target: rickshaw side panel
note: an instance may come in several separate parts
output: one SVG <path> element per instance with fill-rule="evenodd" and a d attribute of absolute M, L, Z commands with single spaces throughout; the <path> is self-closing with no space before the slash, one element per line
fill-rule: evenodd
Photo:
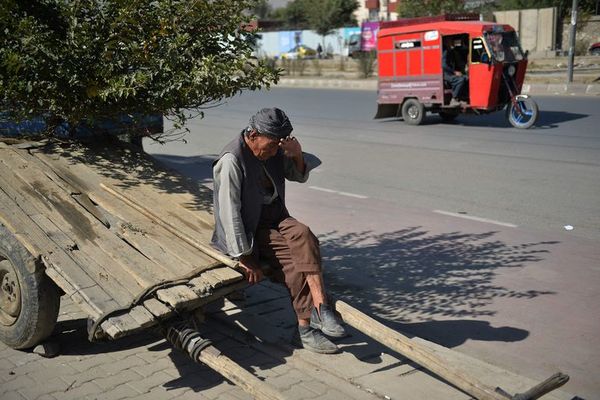
<path fill-rule="evenodd" d="M 390 104 L 401 104 L 405 98 L 416 98 L 425 103 L 443 103 L 443 81 L 441 77 L 441 57 L 440 38 L 439 34 L 433 35 L 422 32 L 411 32 L 411 33 L 382 36 L 378 40 L 379 90 L 378 103 L 383 105 Z M 397 110 L 389 107 L 380 107 L 376 118 L 397 116 Z"/>
<path fill-rule="evenodd" d="M 471 64 L 469 71 L 469 96 L 471 108 L 490 109 L 496 106 L 498 101 L 498 97 L 497 95 L 501 82 L 502 72 L 502 68 L 483 63 Z"/>

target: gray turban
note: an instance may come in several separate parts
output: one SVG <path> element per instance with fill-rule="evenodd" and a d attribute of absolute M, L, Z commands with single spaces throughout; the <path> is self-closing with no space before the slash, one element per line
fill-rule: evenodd
<path fill-rule="evenodd" d="M 285 113 L 281 110 L 277 108 L 264 108 L 251 117 L 249 124 L 252 129 L 256 129 L 259 133 L 272 136 L 279 138 L 285 138 L 290 135 L 293 129 L 291 123 Z"/>

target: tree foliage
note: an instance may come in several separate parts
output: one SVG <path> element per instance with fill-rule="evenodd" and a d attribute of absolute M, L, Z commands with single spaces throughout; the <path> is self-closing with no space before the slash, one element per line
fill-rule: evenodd
<path fill-rule="evenodd" d="M 465 11 L 465 0 L 403 0 L 398 3 L 397 12 L 400 18 L 411 18 L 425 16 L 434 16 L 446 13 L 453 13 Z"/>
<path fill-rule="evenodd" d="M 270 16 L 284 21 L 285 26 L 292 29 L 302 29 L 309 28 L 324 36 L 328 35 L 333 30 L 345 26 L 355 26 L 357 22 L 353 14 L 359 5 L 357 0 L 293 0 L 288 3 L 286 7 L 274 11 Z"/>
<path fill-rule="evenodd" d="M 268 0 L 256 0 L 256 4 L 254 5 L 252 10 L 254 15 L 261 19 L 265 19 L 269 17 L 272 11 L 272 6 L 270 5 Z"/>
<path fill-rule="evenodd" d="M 0 8 L 0 108 L 11 112 L 11 117 L 18 120 L 43 115 L 74 126 L 81 122 L 127 114 L 159 113 L 173 117 L 177 127 L 184 125 L 190 110 L 201 110 L 245 89 L 256 90 L 277 81 L 279 73 L 251 57 L 256 35 L 243 29 L 252 16 L 243 10 L 252 10 L 256 0 L 220 0 L 216 1 L 160 0 L 2 0 Z"/>
<path fill-rule="evenodd" d="M 303 0 L 305 11 L 309 24 L 310 28 L 320 35 L 325 36 L 329 35 L 333 30 L 345 26 L 355 26 L 357 22 L 353 14 L 360 4 L 355 0 Z"/>

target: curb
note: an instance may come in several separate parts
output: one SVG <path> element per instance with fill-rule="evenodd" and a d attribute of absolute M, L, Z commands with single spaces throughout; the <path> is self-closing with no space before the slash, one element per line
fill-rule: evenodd
<path fill-rule="evenodd" d="M 376 91 L 378 82 L 371 79 L 360 80 L 354 79 L 308 79 L 282 78 L 276 86 L 281 87 L 308 88 L 340 89 Z M 600 96 L 600 84 L 523 84 L 522 93 L 527 94 L 554 95 L 579 95 Z"/>

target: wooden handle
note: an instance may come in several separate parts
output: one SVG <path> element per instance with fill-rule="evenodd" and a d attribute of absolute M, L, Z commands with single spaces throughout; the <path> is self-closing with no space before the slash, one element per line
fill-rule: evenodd
<path fill-rule="evenodd" d="M 273 388 L 243 368 L 227 357 L 221 354 L 217 349 L 209 345 L 206 349 L 202 350 L 198 357 L 199 361 L 203 363 L 229 380 L 257 399 L 274 400 L 282 400 L 285 398 Z"/>
<path fill-rule="evenodd" d="M 513 396 L 511 400 L 535 400 L 552 391 L 564 385 L 569 380 L 569 376 L 560 372 L 558 372 L 539 384 L 530 389 L 526 392 Z"/>
<path fill-rule="evenodd" d="M 360 331 L 434 373 L 465 392 L 479 400 L 506 400 L 506 398 L 490 387 L 467 375 L 458 369 L 453 367 L 430 350 L 416 343 L 409 338 L 385 326 L 377 321 L 340 300 L 335 300 L 335 308 L 345 322 Z"/>

